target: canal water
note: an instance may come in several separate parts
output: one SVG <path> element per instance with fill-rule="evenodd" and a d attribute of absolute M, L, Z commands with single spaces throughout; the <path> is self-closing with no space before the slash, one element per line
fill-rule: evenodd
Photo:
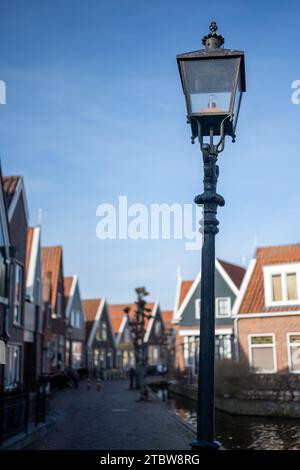
<path fill-rule="evenodd" d="M 300 419 L 283 419 L 262 417 L 242 416 L 232 415 L 216 410 L 216 439 L 221 442 L 226 449 L 242 449 L 265 450 L 300 450 Z M 161 389 L 157 393 L 160 398 L 165 401 L 170 408 L 174 412 L 182 419 L 191 425 L 196 426 L 196 405 L 194 401 L 170 393 L 166 390 Z"/>

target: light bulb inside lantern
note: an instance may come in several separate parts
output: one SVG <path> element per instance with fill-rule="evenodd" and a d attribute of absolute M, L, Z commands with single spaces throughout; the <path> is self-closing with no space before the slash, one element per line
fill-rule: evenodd
<path fill-rule="evenodd" d="M 207 107 L 200 110 L 200 113 L 215 113 L 222 112 L 222 111 L 217 105 L 217 99 L 216 95 L 212 94 L 211 93 L 208 97 Z"/>
<path fill-rule="evenodd" d="M 208 108 L 214 108 L 218 107 L 216 105 L 216 96 L 212 94 L 213 95 L 209 95 L 208 102 Z"/>

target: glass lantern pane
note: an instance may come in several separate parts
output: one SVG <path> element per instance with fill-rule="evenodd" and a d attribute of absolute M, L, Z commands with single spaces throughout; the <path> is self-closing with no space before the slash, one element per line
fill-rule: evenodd
<path fill-rule="evenodd" d="M 203 114 L 212 113 L 230 113 L 231 99 L 236 78 L 238 63 L 238 59 L 235 58 L 225 59 L 190 60 L 185 62 L 185 77 L 190 103 L 192 113 L 199 113 Z"/>
<path fill-rule="evenodd" d="M 239 72 L 237 87 L 235 99 L 233 110 L 233 118 L 234 126 L 233 124 L 234 130 L 235 130 L 239 113 L 240 104 L 241 104 L 242 95 L 241 82 L 241 77 Z"/>

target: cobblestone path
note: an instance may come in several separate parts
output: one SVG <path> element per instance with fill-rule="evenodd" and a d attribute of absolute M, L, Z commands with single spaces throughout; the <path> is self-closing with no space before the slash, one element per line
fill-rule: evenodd
<path fill-rule="evenodd" d="M 67 389 L 55 393 L 51 399 L 50 404 L 51 415 L 56 417 L 54 423 L 41 433 L 26 449 L 73 450 L 77 449 L 102 450 L 123 449 L 164 450 L 168 449 L 189 450 L 189 443 L 194 438 L 194 434 L 182 424 L 170 413 L 165 404 L 153 399 L 148 402 L 138 402 L 138 392 L 128 390 L 128 382 L 123 380 L 102 382 L 101 392 L 96 391 L 96 383 L 92 381 L 91 390 L 87 391 L 85 382 L 81 382 L 78 389 Z"/>

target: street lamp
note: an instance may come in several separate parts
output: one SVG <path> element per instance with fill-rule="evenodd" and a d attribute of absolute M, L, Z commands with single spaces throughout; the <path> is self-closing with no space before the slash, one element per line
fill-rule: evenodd
<path fill-rule="evenodd" d="M 203 206 L 203 219 L 201 223 L 201 231 L 204 235 L 202 250 L 201 271 L 201 294 L 200 345 L 198 383 L 197 438 L 191 444 L 193 450 L 197 451 L 202 449 L 217 450 L 221 445 L 214 440 L 214 357 L 215 321 L 215 236 L 218 232 L 217 207 L 225 204 L 224 198 L 217 193 L 217 182 L 219 174 L 219 168 L 217 164 L 218 154 L 224 150 L 226 134 L 235 140 L 236 127 L 241 101 L 242 93 L 246 90 L 244 56 L 244 52 L 221 48 L 225 39 L 217 32 L 217 24 L 213 21 L 210 25 L 210 33 L 202 38 L 202 42 L 205 48 L 198 51 L 177 55 L 177 60 L 187 108 L 187 120 L 192 130 L 192 144 L 198 138 L 203 158 L 204 168 L 204 192 L 195 198 L 195 203 Z M 204 137 L 209 137 L 206 143 Z"/>
<path fill-rule="evenodd" d="M 230 135 L 234 140 L 242 94 L 245 90 L 245 76 L 244 55 L 242 51 L 220 48 L 224 43 L 224 38 L 217 33 L 217 24 L 213 21 L 210 26 L 210 33 L 201 40 L 206 49 L 178 55 L 177 60 L 188 112 L 187 118 L 192 127 L 192 140 L 206 136 L 221 136 L 223 144 L 225 135 Z"/>

